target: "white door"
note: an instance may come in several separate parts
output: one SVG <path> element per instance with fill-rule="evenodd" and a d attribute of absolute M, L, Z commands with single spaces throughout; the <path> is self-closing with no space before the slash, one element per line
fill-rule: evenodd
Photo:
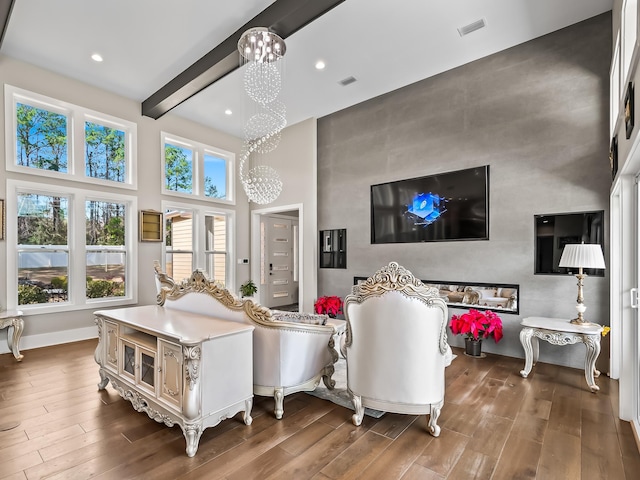
<path fill-rule="evenodd" d="M 297 291 L 294 280 L 294 259 L 294 242 L 295 238 L 292 232 L 293 223 L 291 219 L 273 216 L 263 216 L 262 220 L 264 236 L 263 270 L 265 274 L 266 287 L 265 291 L 266 295 L 260 298 L 265 306 L 272 308 L 297 303 Z"/>

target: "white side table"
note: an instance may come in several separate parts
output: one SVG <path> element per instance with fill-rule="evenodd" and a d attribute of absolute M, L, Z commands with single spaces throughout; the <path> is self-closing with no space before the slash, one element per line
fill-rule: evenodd
<path fill-rule="evenodd" d="M 600 389 L 596 384 L 594 378 L 599 376 L 600 372 L 594 367 L 601 348 L 600 342 L 603 329 L 601 325 L 595 324 L 579 325 L 571 323 L 565 319 L 538 317 L 529 317 L 521 320 L 522 329 L 520 335 L 520 339 L 525 351 L 525 367 L 520 373 L 522 377 L 526 378 L 537 361 L 539 354 L 538 338 L 555 345 L 567 345 L 582 342 L 586 347 L 585 370 L 585 377 L 588 385 L 592 392 L 596 392 Z"/>
<path fill-rule="evenodd" d="M 17 361 L 21 361 L 23 357 L 19 350 L 19 344 L 24 326 L 24 322 L 22 318 L 23 312 L 18 310 L 9 310 L 0 312 L 0 329 L 11 327 L 13 328 L 13 332 L 7 331 L 7 342 L 9 350 L 12 352 Z"/>

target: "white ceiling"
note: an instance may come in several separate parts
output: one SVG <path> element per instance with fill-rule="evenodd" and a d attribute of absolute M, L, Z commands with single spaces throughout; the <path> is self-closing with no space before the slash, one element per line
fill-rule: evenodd
<path fill-rule="evenodd" d="M 286 39 L 287 48 L 282 100 L 287 107 L 287 118 L 290 125 L 311 117 L 320 117 L 605 12 L 612 9 L 612 0 L 348 0 Z M 9 56 L 63 74 L 141 102 L 215 47 L 270 4 L 272 0 L 16 0 L 0 52 Z M 244 96 L 240 69 L 236 70 L 174 109 L 173 113 L 237 136 L 242 137 Z M 484 18 L 488 26 L 461 38 L 457 28 Z M 89 57 L 97 51 L 105 58 L 102 63 L 95 63 Z M 337 82 L 350 76 L 358 81 L 345 87 Z M 321 58 L 327 65 L 323 71 L 315 70 L 314 65 Z M 225 116 L 224 109 L 231 109 L 235 114 Z"/>

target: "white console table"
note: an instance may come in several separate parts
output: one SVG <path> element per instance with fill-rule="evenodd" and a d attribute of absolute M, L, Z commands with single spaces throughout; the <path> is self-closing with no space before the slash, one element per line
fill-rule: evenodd
<path fill-rule="evenodd" d="M 180 425 L 186 440 L 186 452 L 189 457 L 195 456 L 201 434 L 205 428 L 213 426 L 243 410 L 244 423 L 248 425 L 252 423 L 253 381 L 252 333 L 255 327 L 243 323 L 221 320 L 211 317 L 150 305 L 144 306 L 96 311 L 95 317 L 99 333 L 99 343 L 95 352 L 95 360 L 100 365 L 99 372 L 101 379 L 98 389 L 105 389 L 109 381 L 121 396 L 132 403 L 134 409 L 167 426 Z"/>
<path fill-rule="evenodd" d="M 587 324 L 583 325 L 573 324 L 568 320 L 564 319 L 540 317 L 529 317 L 521 320 L 522 329 L 520 335 L 520 339 L 525 351 L 525 367 L 520 373 L 522 377 L 526 378 L 537 361 L 539 354 L 538 338 L 555 345 L 567 345 L 582 342 L 586 346 L 585 369 L 585 377 L 588 385 L 592 392 L 596 392 L 600 389 L 596 384 L 594 378 L 599 376 L 600 372 L 594 367 L 601 348 L 600 342 L 603 326 L 596 324 Z"/>
<path fill-rule="evenodd" d="M 0 329 L 12 327 L 13 331 L 11 332 L 7 329 L 7 342 L 9 350 L 12 352 L 17 361 L 21 361 L 23 357 L 19 350 L 19 344 L 24 326 L 24 321 L 22 318 L 23 312 L 18 310 L 9 310 L 0 312 Z"/>

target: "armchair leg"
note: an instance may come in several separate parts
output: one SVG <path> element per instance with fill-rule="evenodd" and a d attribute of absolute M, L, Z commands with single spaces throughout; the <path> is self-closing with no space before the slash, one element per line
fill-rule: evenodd
<path fill-rule="evenodd" d="M 281 419 L 284 412 L 283 408 L 284 394 L 284 389 L 281 387 L 279 387 L 274 389 L 275 409 L 274 411 L 276 419 Z"/>
<path fill-rule="evenodd" d="M 434 437 L 438 437 L 440 434 L 441 428 L 437 425 L 437 421 L 440 415 L 442 406 L 443 406 L 443 402 L 436 405 L 432 405 L 431 410 L 428 426 L 430 432 Z"/>
<path fill-rule="evenodd" d="M 355 426 L 360 426 L 362 422 L 364 414 L 364 408 L 362 405 L 361 397 L 356 395 L 352 395 L 352 398 L 354 405 L 356 413 L 352 417 L 352 421 Z"/>

